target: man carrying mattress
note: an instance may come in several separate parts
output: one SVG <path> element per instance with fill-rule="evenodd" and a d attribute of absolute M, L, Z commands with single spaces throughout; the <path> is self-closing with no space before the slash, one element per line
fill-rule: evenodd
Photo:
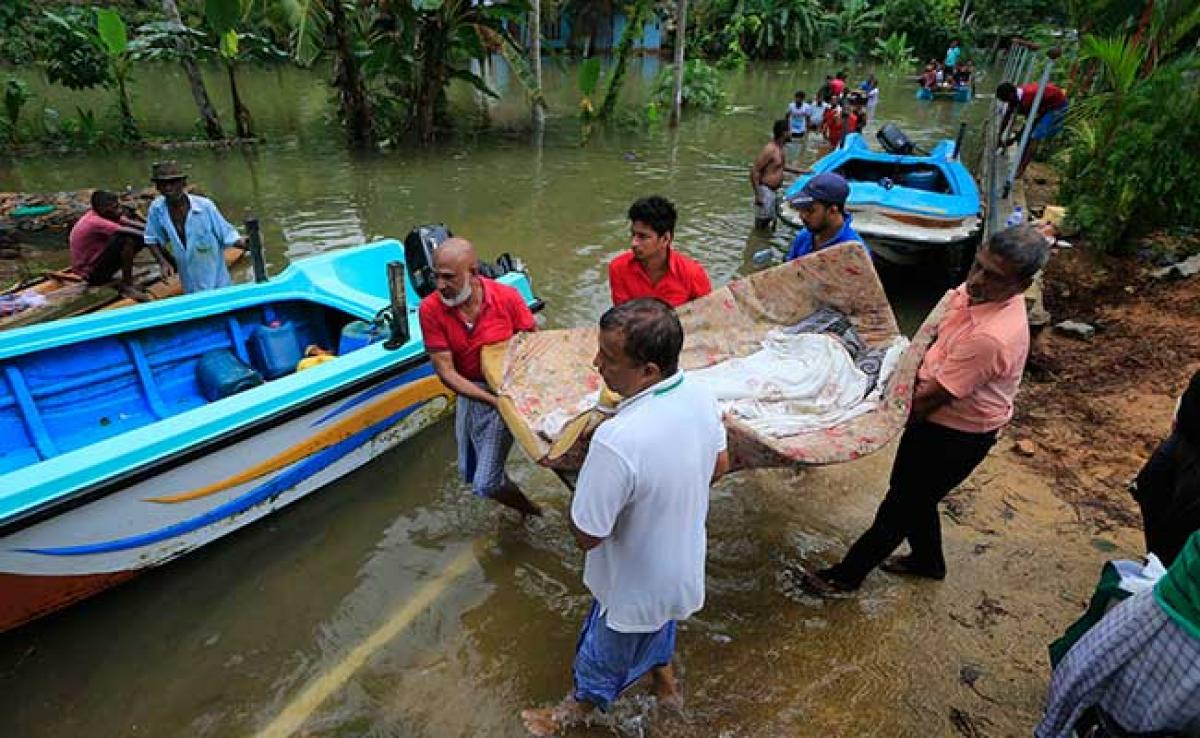
<path fill-rule="evenodd" d="M 455 424 L 459 471 L 476 496 L 490 498 L 524 514 L 541 515 L 541 510 L 505 474 L 505 464 L 513 439 L 496 406 L 497 398 L 484 383 L 481 353 L 483 346 L 508 340 L 515 332 L 536 330 L 536 321 L 519 292 L 511 287 L 480 276 L 478 269 L 479 260 L 470 241 L 450 237 L 433 252 L 433 263 L 436 291 L 421 300 L 419 314 L 425 348 L 441 381 L 457 395 Z"/>
<path fill-rule="evenodd" d="M 523 710 L 522 718 L 532 734 L 544 737 L 584 718 L 595 708 L 605 710 L 627 688 L 649 673 L 659 702 L 678 706 L 682 702 L 671 664 L 678 621 L 701 609 L 704 600 L 706 527 L 710 483 L 728 469 L 725 432 L 716 399 L 678 370 L 684 331 L 674 311 L 663 301 L 644 297 L 608 309 L 599 322 L 598 351 L 593 362 L 609 388 L 624 397 L 614 417 L 597 428 L 580 473 L 570 512 L 570 528 L 579 547 L 586 552 L 583 581 L 594 597 L 576 646 L 572 692 L 555 708 Z"/>
<path fill-rule="evenodd" d="M 950 293 L 950 304 L 938 327 L 937 338 L 927 352 L 918 371 L 908 425 L 900 439 L 887 492 L 871 527 L 854 543 L 840 563 L 817 572 L 802 571 L 804 586 L 820 595 L 854 591 L 877 565 L 894 574 L 939 580 L 945 578 L 946 568 L 942 550 L 938 503 L 984 460 L 999 431 L 1012 417 L 1013 406 L 1030 344 L 1023 293 L 1049 257 L 1045 239 L 1034 227 L 1018 226 L 999 232 L 979 248 L 965 283 Z M 888 558 L 904 539 L 911 545 L 909 555 Z"/>

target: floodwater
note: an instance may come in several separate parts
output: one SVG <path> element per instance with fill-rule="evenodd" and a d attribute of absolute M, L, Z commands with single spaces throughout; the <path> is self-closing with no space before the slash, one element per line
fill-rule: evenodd
<path fill-rule="evenodd" d="M 444 421 L 340 482 L 250 528 L 110 592 L 0 638 L 0 733 L 13 736 L 228 736 L 262 734 L 406 736 L 521 735 L 519 708 L 553 702 L 567 692 L 574 641 L 589 600 L 581 583 L 582 561 L 566 529 L 567 493 L 557 479 L 513 452 L 511 473 L 548 513 L 526 524 L 471 496 L 456 479 L 452 428 Z M 687 116 L 678 131 L 633 120 L 584 135 L 576 119 L 575 68 L 550 63 L 547 70 L 551 117 L 541 136 L 522 130 L 528 108 L 501 64 L 490 72 L 503 97 L 487 110 L 492 128 L 419 150 L 351 154 L 342 144 L 320 75 L 288 69 L 244 72 L 242 84 L 266 143 L 251 150 L 171 152 L 234 221 L 252 213 L 262 218 L 272 272 L 311 254 L 406 233 L 415 223 L 444 222 L 490 257 L 509 250 L 527 262 L 549 326 L 587 325 L 607 306 L 605 263 L 627 243 L 626 207 L 637 196 L 662 192 L 679 205 L 678 245 L 706 264 L 716 285 L 755 269 L 750 256 L 764 247 L 786 248 L 786 234 L 753 234 L 747 169 L 797 86 L 813 92 L 826 70 L 818 66 L 755 66 L 725 75 L 733 113 Z M 678 660 L 689 703 L 683 714 L 661 714 L 638 689 L 583 735 L 1007 735 L 1029 732 L 1045 682 L 1041 638 L 1075 617 L 1020 619 L 1021 604 L 995 605 L 998 572 L 1026 555 L 1021 542 L 1003 542 L 985 520 L 947 531 L 950 564 L 972 572 L 930 587 L 875 575 L 858 598 L 823 603 L 797 594 L 788 567 L 834 557 L 867 524 L 886 482 L 891 451 L 825 471 L 737 473 L 718 485 L 712 503 L 707 606 L 680 629 Z M 0 161 L 0 190 L 48 190 L 144 185 L 155 151 L 113 151 Z M 878 120 L 899 122 L 919 144 L 953 136 L 962 119 L 975 126 L 987 104 L 917 103 L 909 83 L 883 75 Z M 143 71 L 135 92 L 139 113 L 153 131 L 189 131 L 193 115 L 187 88 L 172 70 Z M 938 281 L 911 271 L 886 275 L 903 323 L 911 331 L 940 294 Z M 660 65 L 657 59 L 636 60 L 627 95 L 636 110 Z M 470 92 L 458 89 L 453 100 L 458 116 L 478 118 L 482 111 Z M 1040 518 L 1061 526 L 1062 511 L 1035 493 Z M 802 165 L 820 153 L 812 143 L 796 152 Z M 997 652 L 1011 652 L 1013 666 L 990 666 Z M 1056 532 L 1029 525 L 1026 534 L 1053 540 Z M 985 551 L 996 558 L 984 567 L 969 568 Z M 214 75 L 211 91 L 221 99 L 225 90 Z M 1033 631 L 1034 644 L 1011 640 Z M 50 91 L 47 101 L 71 109 Z"/>

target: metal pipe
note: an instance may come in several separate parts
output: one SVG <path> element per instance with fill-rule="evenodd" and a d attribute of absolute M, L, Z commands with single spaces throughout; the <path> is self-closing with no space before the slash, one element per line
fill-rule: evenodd
<path fill-rule="evenodd" d="M 256 217 L 252 217 L 245 220 L 245 225 L 248 236 L 249 249 L 252 259 L 254 279 L 255 283 L 263 283 L 268 280 L 259 221 Z"/>
<path fill-rule="evenodd" d="M 384 344 L 385 349 L 390 350 L 398 349 L 407 343 L 410 337 L 405 286 L 405 265 L 403 261 L 396 260 L 387 263 L 387 276 L 392 316 L 390 336 Z"/>
<path fill-rule="evenodd" d="M 955 141 L 955 145 L 950 159 L 958 159 L 963 141 L 965 136 L 967 125 L 964 121 L 960 125 L 958 133 Z"/>

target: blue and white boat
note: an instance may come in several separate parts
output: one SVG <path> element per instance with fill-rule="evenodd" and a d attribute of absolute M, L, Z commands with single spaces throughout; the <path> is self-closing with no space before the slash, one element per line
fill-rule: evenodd
<path fill-rule="evenodd" d="M 291 266 L 275 279 L 0 333 L 0 632 L 53 611 L 214 541 L 321 488 L 413 436 L 451 410 L 454 396 L 437 379 L 423 346 L 416 310 L 422 274 L 403 267 L 405 247 L 388 240 L 310 258 Z M 337 357 L 298 372 L 295 361 L 309 344 L 337 351 Z M 231 366 L 248 380 L 223 388 L 205 373 L 214 358 L 228 375 Z M 499 277 L 537 307 L 527 276 L 517 268 Z M 370 326 L 392 304 L 391 339 L 372 341 Z"/>
<path fill-rule="evenodd" d="M 961 140 L 943 139 L 929 154 L 917 154 L 913 145 L 895 125 L 887 125 L 877 135 L 888 151 L 872 150 L 860 134 L 848 134 L 843 145 L 816 162 L 788 188 L 780 206 L 780 217 L 794 227 L 802 227 L 798 212 L 789 204 L 788 198 L 797 193 L 811 177 L 824 172 L 835 172 L 846 178 L 851 188 L 846 210 L 852 214 L 854 229 L 868 241 L 876 255 L 892 263 L 913 264 L 932 256 L 944 257 L 956 271 L 978 240 L 982 220 L 979 191 L 972 176 L 958 155 Z"/>
<path fill-rule="evenodd" d="M 972 84 L 943 84 L 931 89 L 924 86 L 919 86 L 916 92 L 916 99 L 921 101 L 944 100 L 951 100 L 955 102 L 970 102 L 974 95 Z"/>

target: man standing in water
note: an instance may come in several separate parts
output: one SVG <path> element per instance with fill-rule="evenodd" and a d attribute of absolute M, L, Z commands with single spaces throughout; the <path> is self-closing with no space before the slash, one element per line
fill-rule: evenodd
<path fill-rule="evenodd" d="M 586 552 L 584 583 L 595 596 L 577 644 L 573 670 L 574 689 L 556 708 L 523 710 L 522 718 L 532 734 L 545 737 L 588 716 L 596 707 L 605 710 L 627 688 L 650 673 L 660 704 L 682 706 L 682 697 L 671 666 L 677 621 L 701 609 L 704 599 L 706 541 L 705 524 L 711 483 L 729 469 L 725 433 L 716 399 L 680 372 L 677 363 L 685 336 L 674 310 L 659 300 L 639 299 L 611 308 L 601 317 L 595 365 L 608 387 L 624 397 L 613 418 L 596 429 L 580 474 L 570 513 L 570 528 L 579 547 Z"/>
<path fill-rule="evenodd" d="M 786 259 L 791 260 L 828 247 L 850 241 L 864 242 L 851 225 L 852 217 L 844 210 L 849 194 L 849 186 L 844 178 L 834 173 L 822 173 L 812 177 L 797 194 L 790 199 L 790 203 L 796 210 L 805 227 L 796 234 Z"/>
<path fill-rule="evenodd" d="M 479 275 L 479 260 L 470 241 L 450 237 L 433 252 L 433 266 L 436 291 L 422 299 L 419 308 L 419 318 L 425 347 L 438 378 L 457 395 L 455 426 L 460 474 L 477 496 L 491 499 L 527 515 L 541 515 L 541 510 L 505 474 L 505 464 L 513 439 L 496 406 L 497 398 L 484 383 L 481 352 L 485 345 L 505 341 L 519 331 L 536 331 L 535 318 L 516 289 Z"/>
<path fill-rule="evenodd" d="M 816 572 L 802 571 L 804 586 L 820 595 L 853 591 L 876 566 L 895 574 L 938 580 L 945 578 L 946 567 L 942 549 L 938 503 L 983 461 L 1002 427 L 1009 422 L 1030 344 L 1023 293 L 1049 257 L 1045 238 L 1032 227 L 1018 226 L 1000 232 L 979 248 L 966 282 L 950 293 L 951 305 L 939 325 L 936 339 L 919 367 L 908 425 L 899 442 L 887 493 L 870 528 L 853 545 L 840 563 Z M 888 558 L 905 538 L 911 546 L 909 555 Z"/>
<path fill-rule="evenodd" d="M 749 177 L 754 195 L 755 229 L 774 229 L 777 219 L 777 203 L 778 191 L 782 184 L 785 170 L 794 172 L 797 170 L 786 168 L 786 145 L 790 137 L 788 120 L 783 119 L 773 122 L 773 139 L 766 144 L 752 165 Z"/>
<path fill-rule="evenodd" d="M 652 297 L 662 300 L 674 308 L 711 292 L 711 283 L 702 265 L 676 250 L 673 241 L 677 218 L 675 207 L 668 199 L 655 195 L 639 199 L 630 206 L 628 213 L 631 234 L 630 249 L 612 260 L 608 267 L 611 298 L 614 306 L 637 298 Z"/>
<path fill-rule="evenodd" d="M 184 292 L 189 293 L 226 287 L 232 283 L 222 250 L 233 247 L 244 248 L 245 240 L 225 218 L 211 199 L 186 193 L 186 176 L 175 161 L 154 163 L 152 170 L 152 180 L 160 194 L 149 206 L 144 236 L 145 245 L 152 247 L 169 244 L 180 278 Z"/>

